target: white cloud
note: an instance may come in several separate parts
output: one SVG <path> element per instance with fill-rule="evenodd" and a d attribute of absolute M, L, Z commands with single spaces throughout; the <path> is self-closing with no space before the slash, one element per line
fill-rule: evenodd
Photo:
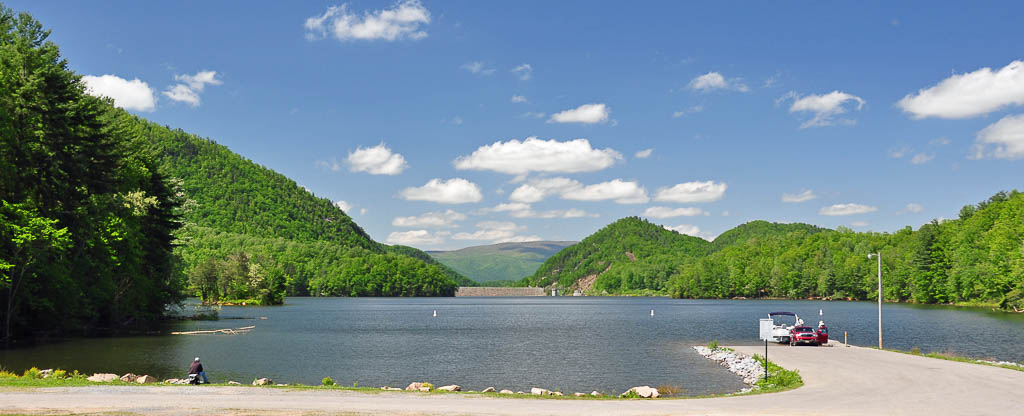
<path fill-rule="evenodd" d="M 610 113 L 610 108 L 602 103 L 591 103 L 582 105 L 574 109 L 569 109 L 552 115 L 547 123 L 580 123 L 589 124 L 602 123 L 607 121 Z"/>
<path fill-rule="evenodd" d="M 525 96 L 519 95 L 513 95 L 511 98 L 511 102 L 516 103 L 524 103 L 528 102 L 527 98 Z"/>
<path fill-rule="evenodd" d="M 512 174 L 523 174 L 531 172 L 562 172 L 569 173 L 597 171 L 608 167 L 623 158 L 620 153 L 609 148 L 603 149 L 593 149 L 587 139 L 578 139 L 562 142 L 555 140 L 540 140 L 533 136 L 521 141 L 512 139 L 507 142 L 498 141 L 490 145 L 481 146 L 470 155 L 457 158 L 454 162 L 456 168 L 460 170 L 489 170 Z"/>
<path fill-rule="evenodd" d="M 634 156 L 635 158 L 644 159 L 650 157 L 654 149 L 652 148 L 648 148 L 650 149 L 646 149 L 636 152 Z"/>
<path fill-rule="evenodd" d="M 1013 116 L 1007 116 L 979 131 L 977 135 L 972 158 L 994 157 L 1000 159 L 1017 159 L 1024 158 L 1024 114 Z"/>
<path fill-rule="evenodd" d="M 923 212 L 924 208 L 921 204 L 915 203 L 908 203 L 905 208 L 905 211 L 908 212 L 914 213 L 918 213 Z"/>
<path fill-rule="evenodd" d="M 951 144 L 952 142 L 950 139 L 946 138 L 938 138 L 930 141 L 929 144 L 933 146 L 943 146 Z"/>
<path fill-rule="evenodd" d="M 1024 61 L 1016 60 L 995 72 L 987 67 L 968 73 L 952 75 L 934 86 L 920 90 L 915 94 L 908 94 L 896 104 L 916 119 L 931 117 L 954 119 L 973 117 L 986 114 L 1011 105 L 1024 105 Z"/>
<path fill-rule="evenodd" d="M 532 75 L 532 67 L 530 64 L 524 63 L 512 69 L 511 72 L 517 75 L 520 79 L 525 81 L 531 79 Z"/>
<path fill-rule="evenodd" d="M 718 72 L 709 72 L 692 79 L 688 85 L 691 90 L 703 92 L 708 92 L 716 90 L 734 90 L 742 92 L 749 92 L 749 87 L 741 82 L 741 78 L 727 79 Z"/>
<path fill-rule="evenodd" d="M 216 71 L 207 70 L 198 72 L 194 75 L 175 75 L 174 78 L 179 83 L 169 87 L 162 94 L 174 101 L 183 102 L 195 107 L 200 105 L 200 93 L 204 91 L 207 85 L 221 85 L 222 81 L 216 78 Z"/>
<path fill-rule="evenodd" d="M 334 202 L 334 206 L 335 206 L 343 211 L 347 213 L 352 209 L 352 205 L 348 202 L 343 200 L 339 200 Z"/>
<path fill-rule="evenodd" d="M 99 76 L 86 75 L 81 78 L 87 88 L 87 92 L 92 95 L 113 98 L 115 106 L 128 110 L 143 111 L 151 112 L 156 108 L 156 98 L 153 90 L 147 83 L 136 78 L 130 81 L 114 75 L 107 74 Z"/>
<path fill-rule="evenodd" d="M 369 211 L 365 208 L 361 208 L 360 210 L 360 214 L 363 215 L 364 215 Z"/>
<path fill-rule="evenodd" d="M 465 64 L 460 67 L 472 73 L 487 76 L 492 75 L 496 70 L 492 68 L 487 68 L 483 62 L 477 61 L 473 61 Z"/>
<path fill-rule="evenodd" d="M 431 180 L 421 187 L 412 187 L 401 190 L 400 195 L 405 199 L 426 201 L 449 204 L 457 204 L 478 202 L 483 199 L 481 191 L 477 185 L 465 179 L 459 178 L 454 178 L 444 181 L 436 178 Z"/>
<path fill-rule="evenodd" d="M 351 172 L 364 172 L 376 175 L 398 175 L 408 167 L 404 157 L 401 154 L 395 153 L 382 142 L 376 146 L 364 148 L 359 146 L 355 151 L 349 152 L 346 161 Z"/>
<path fill-rule="evenodd" d="M 855 120 L 835 118 L 849 110 L 843 105 L 848 102 L 857 103 L 855 109 L 859 111 L 866 102 L 858 96 L 836 90 L 826 94 L 801 96 L 792 90 L 775 101 L 777 105 L 792 98 L 793 102 L 789 109 L 789 113 L 802 112 L 814 113 L 814 117 L 803 123 L 800 128 L 827 126 L 838 124 L 854 124 Z"/>
<path fill-rule="evenodd" d="M 458 227 L 455 223 L 467 219 L 466 215 L 449 209 L 445 211 L 429 212 L 417 216 L 397 217 L 392 220 L 392 226 L 401 227 L 432 227 L 436 228 L 447 227 Z"/>
<path fill-rule="evenodd" d="M 391 244 L 410 245 L 408 246 L 419 245 L 435 246 L 441 244 L 445 241 L 444 237 L 448 233 L 432 233 L 426 230 L 410 230 L 412 231 L 396 232 L 391 232 L 385 240 Z"/>
<path fill-rule="evenodd" d="M 429 24 L 431 19 L 430 12 L 417 0 L 404 0 L 387 9 L 366 11 L 361 16 L 348 10 L 348 5 L 330 6 L 324 14 L 308 18 L 305 23 L 306 37 L 310 41 L 323 39 L 330 34 L 340 41 L 369 40 L 379 40 L 392 41 L 404 39 L 418 40 L 427 37 L 427 33 L 421 26 Z"/>
<path fill-rule="evenodd" d="M 782 202 L 791 203 L 798 203 L 807 201 L 815 199 L 817 197 L 812 190 L 807 189 L 797 194 L 784 193 L 781 198 Z"/>
<path fill-rule="evenodd" d="M 689 224 L 681 224 L 676 226 L 672 226 L 662 225 L 665 229 L 676 232 L 682 234 L 700 238 L 704 239 L 709 241 L 714 240 L 715 236 L 712 233 L 702 232 L 698 226 Z"/>
<path fill-rule="evenodd" d="M 693 207 L 678 208 L 672 209 L 674 208 L 659 206 L 654 206 L 646 209 L 642 215 L 646 217 L 657 218 L 670 218 L 682 216 L 696 216 L 706 214 L 702 209 Z"/>
<path fill-rule="evenodd" d="M 526 112 L 522 114 L 523 119 L 524 118 L 534 118 L 538 119 L 546 117 L 546 113 L 542 112 Z"/>
<path fill-rule="evenodd" d="M 542 239 L 537 236 L 521 236 L 516 233 L 527 230 L 525 226 L 520 226 L 511 222 L 489 221 L 484 221 L 477 224 L 477 231 L 470 233 L 463 232 L 452 235 L 452 239 L 459 240 L 470 240 L 491 241 L 495 243 L 506 242 L 514 242 L 537 241 Z"/>
<path fill-rule="evenodd" d="M 917 153 L 911 160 L 911 164 L 925 164 L 935 158 L 935 154 Z"/>
<path fill-rule="evenodd" d="M 860 214 L 868 213 L 878 211 L 877 207 L 870 206 L 852 203 L 846 204 L 837 204 L 821 208 L 819 211 L 819 215 L 834 216 L 840 216 Z"/>
<path fill-rule="evenodd" d="M 713 202 L 722 199 L 727 188 L 727 184 L 710 181 L 701 182 L 696 181 L 677 184 L 671 187 L 661 188 L 656 191 L 654 198 L 657 201 L 667 202 L 686 203 Z"/>
<path fill-rule="evenodd" d="M 901 146 L 899 147 L 891 148 L 888 153 L 888 157 L 898 159 L 903 157 L 913 149 L 907 146 Z"/>
<path fill-rule="evenodd" d="M 622 181 L 620 178 L 609 181 L 572 189 L 562 193 L 561 197 L 564 199 L 587 201 L 594 201 L 613 200 L 617 203 L 626 204 L 647 203 L 649 200 L 646 190 L 635 181 Z"/>
<path fill-rule="evenodd" d="M 856 221 L 850 223 L 850 226 L 860 228 L 866 227 L 870 225 L 871 224 L 865 221 Z"/>
<path fill-rule="evenodd" d="M 562 194 L 568 191 L 580 188 L 582 185 L 577 181 L 572 179 L 561 177 L 554 177 L 535 180 L 529 182 L 518 187 L 510 194 L 509 199 L 513 201 L 525 203 L 533 203 L 538 202 L 550 195 L 555 194 Z"/>
<path fill-rule="evenodd" d="M 531 209 L 510 212 L 510 216 L 517 218 L 529 218 L 550 219 L 554 218 L 565 219 L 591 217 L 598 217 L 598 214 L 590 213 L 580 209 L 572 208 L 565 210 L 559 210 L 535 211 Z"/>
<path fill-rule="evenodd" d="M 685 110 L 681 110 L 673 112 L 672 117 L 675 118 L 679 118 L 689 114 L 699 113 L 704 109 L 703 105 L 694 105 Z"/>

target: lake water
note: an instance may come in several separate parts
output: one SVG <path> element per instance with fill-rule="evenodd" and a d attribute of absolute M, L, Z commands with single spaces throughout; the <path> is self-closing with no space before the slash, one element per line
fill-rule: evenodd
<path fill-rule="evenodd" d="M 737 377 L 695 353 L 690 347 L 717 340 L 722 344 L 757 344 L 758 319 L 773 311 L 794 311 L 810 324 L 817 323 L 820 308 L 833 338 L 841 339 L 846 330 L 853 345 L 876 345 L 877 305 L 869 302 L 685 300 L 662 298 L 573 297 L 538 297 L 534 298 L 289 298 L 282 307 L 223 307 L 220 321 L 180 322 L 167 331 L 233 328 L 255 325 L 255 329 L 243 335 L 168 335 L 80 339 L 0 352 L 3 368 L 22 372 L 27 367 L 78 369 L 83 372 L 147 373 L 161 378 L 182 377 L 193 357 L 199 355 L 213 381 L 235 380 L 246 383 L 257 377 L 269 377 L 279 383 L 318 384 L 325 375 L 344 385 L 403 387 L 413 381 L 430 381 L 436 385 L 459 384 L 466 390 L 479 390 L 489 386 L 528 391 L 532 387 L 572 391 L 619 393 L 635 385 L 673 385 L 683 387 L 688 395 L 732 392 L 744 387 Z M 909 350 L 916 346 L 925 351 L 951 352 L 974 357 L 1024 362 L 1024 315 L 998 313 L 987 310 L 888 304 L 884 305 L 885 347 Z"/>

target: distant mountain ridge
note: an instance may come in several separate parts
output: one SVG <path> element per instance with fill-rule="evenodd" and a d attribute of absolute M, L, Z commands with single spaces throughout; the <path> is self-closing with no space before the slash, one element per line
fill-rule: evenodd
<path fill-rule="evenodd" d="M 535 241 L 533 242 L 515 242 L 469 247 L 457 250 L 447 251 L 427 251 L 427 253 L 441 263 L 455 270 L 473 280 L 482 284 L 489 282 L 519 280 L 534 273 L 541 264 L 551 256 L 565 248 L 577 243 L 572 241 Z"/>

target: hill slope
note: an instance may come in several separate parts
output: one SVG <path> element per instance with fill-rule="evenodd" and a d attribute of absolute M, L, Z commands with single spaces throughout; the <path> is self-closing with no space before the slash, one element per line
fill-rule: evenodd
<path fill-rule="evenodd" d="M 626 293 L 642 290 L 663 291 L 669 277 L 677 265 L 689 257 L 702 255 L 709 250 L 710 243 L 702 239 L 678 233 L 636 217 L 627 217 L 619 220 L 599 230 L 582 241 L 559 252 L 547 260 L 534 275 L 522 280 L 521 285 L 547 286 L 555 284 L 561 287 L 617 293 Z"/>
<path fill-rule="evenodd" d="M 495 281 L 502 281 L 519 280 L 534 273 L 544 261 L 561 250 L 576 243 L 567 241 L 534 241 L 536 242 L 508 243 L 469 247 L 458 250 L 448 251 L 428 251 L 427 253 L 438 261 L 477 282 L 484 283 Z"/>
<path fill-rule="evenodd" d="M 184 194 L 191 200 L 184 211 L 185 227 L 180 239 L 185 243 L 178 251 L 183 260 L 183 272 L 192 276 L 192 286 L 198 288 L 203 278 L 195 276 L 196 268 L 201 264 L 224 260 L 241 252 L 252 258 L 241 261 L 258 263 L 268 278 L 283 279 L 284 290 L 293 295 L 375 296 L 451 295 L 458 285 L 475 284 L 421 251 L 411 247 L 385 245 L 372 240 L 347 214 L 326 199 L 315 196 L 285 176 L 251 161 L 210 140 L 135 117 L 133 127 L 146 141 L 162 172 L 171 177 L 180 179 Z M 237 265 L 212 264 L 222 272 Z M 236 280 L 245 280 L 243 271 Z"/>

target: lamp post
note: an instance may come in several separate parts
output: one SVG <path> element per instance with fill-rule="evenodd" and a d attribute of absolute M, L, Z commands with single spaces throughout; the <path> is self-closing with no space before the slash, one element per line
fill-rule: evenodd
<path fill-rule="evenodd" d="M 882 328 L 882 268 L 880 251 L 876 253 L 871 253 L 867 255 L 868 259 L 875 257 L 878 259 L 878 347 L 881 351 L 883 347 Z"/>

